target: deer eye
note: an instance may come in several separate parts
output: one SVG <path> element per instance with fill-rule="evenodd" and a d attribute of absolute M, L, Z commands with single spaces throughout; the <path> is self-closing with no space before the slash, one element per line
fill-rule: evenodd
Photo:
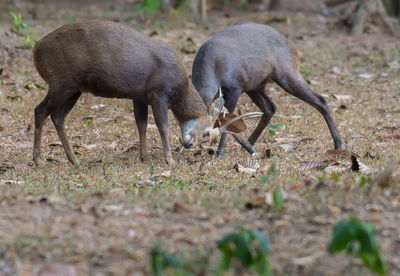
<path fill-rule="evenodd" d="M 202 137 L 204 139 L 209 139 L 210 137 L 210 132 L 205 133 Z"/>

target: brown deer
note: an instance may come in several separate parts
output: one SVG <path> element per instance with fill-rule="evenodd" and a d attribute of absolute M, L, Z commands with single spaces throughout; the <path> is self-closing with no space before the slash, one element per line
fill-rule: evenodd
<path fill-rule="evenodd" d="M 342 141 L 331 116 L 325 98 L 314 92 L 304 81 L 299 71 L 299 58 L 298 53 L 293 43 L 269 26 L 253 23 L 239 23 L 227 27 L 213 36 L 201 46 L 195 58 L 192 71 L 192 81 L 207 107 L 210 106 L 217 90 L 221 87 L 223 93 L 224 103 L 229 112 L 234 112 L 240 95 L 245 92 L 264 114 L 255 130 L 247 141 L 253 146 L 275 113 L 276 107 L 265 91 L 265 87 L 268 80 L 272 80 L 289 93 L 311 105 L 321 113 L 327 124 L 334 142 L 335 149 L 341 149 Z M 223 156 L 226 142 L 226 134 L 223 132 L 216 156 Z M 248 152 L 255 152 L 254 147 Z"/>
<path fill-rule="evenodd" d="M 134 112 L 140 139 L 140 156 L 143 161 L 149 160 L 146 139 L 146 133 L 148 113 L 148 104 L 152 107 L 154 118 L 161 137 L 166 161 L 171 165 L 175 164 L 168 139 L 168 109 L 171 109 L 179 123 L 183 139 L 182 143 L 187 148 L 193 147 L 210 140 L 214 136 L 219 134 L 224 128 L 212 129 L 215 120 L 219 113 L 216 109 L 219 99 L 207 109 L 201 98 L 189 79 L 183 65 L 172 48 L 166 44 L 156 41 L 125 26 L 116 23 L 103 21 L 91 21 L 91 22 L 68 24 L 52 32 L 36 43 L 33 51 L 34 63 L 39 73 L 49 86 L 48 92 L 45 98 L 35 109 L 35 125 L 33 159 L 37 165 L 41 154 L 41 144 L 42 130 L 45 119 L 50 115 L 61 141 L 69 161 L 75 165 L 79 165 L 72 148 L 68 140 L 64 125 L 66 116 L 71 110 L 82 93 L 89 92 L 96 96 L 111 98 L 124 98 L 133 100 Z M 208 111 L 214 113 L 214 118 L 208 115 Z"/>

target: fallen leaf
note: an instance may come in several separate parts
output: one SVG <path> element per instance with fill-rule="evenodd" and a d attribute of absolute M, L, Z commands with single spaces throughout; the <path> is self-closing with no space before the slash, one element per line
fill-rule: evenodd
<path fill-rule="evenodd" d="M 7 95 L 7 97 L 5 98 L 12 100 L 12 101 L 17 100 L 21 100 L 22 98 L 22 96 L 18 95 Z"/>
<path fill-rule="evenodd" d="M 361 162 L 358 157 L 352 154 L 351 157 L 351 169 L 354 171 L 359 172 L 363 174 L 372 174 L 373 172 L 373 170 L 372 169 Z"/>
<path fill-rule="evenodd" d="M 156 174 L 150 177 L 150 179 L 162 177 L 165 178 L 170 178 L 172 175 L 171 170 L 169 170 L 158 174 Z"/>
<path fill-rule="evenodd" d="M 4 126 L 3 128 L 0 124 L 0 132 L 4 131 Z"/>
<path fill-rule="evenodd" d="M 400 133 L 394 133 L 392 134 L 383 136 L 382 139 L 400 139 Z"/>
<path fill-rule="evenodd" d="M 293 144 L 279 144 L 279 148 L 280 147 L 286 152 L 288 152 L 293 150 L 297 147 Z"/>
<path fill-rule="evenodd" d="M 83 149 L 89 151 L 94 150 L 98 147 L 97 146 L 96 144 L 92 144 L 86 145 L 82 144 L 77 146 Z"/>
<path fill-rule="evenodd" d="M 366 73 L 362 73 L 364 74 L 360 74 L 359 77 L 365 79 L 369 79 L 375 76 L 373 75 L 375 74 Z"/>
<path fill-rule="evenodd" d="M 282 138 L 277 138 L 273 139 L 275 140 L 277 144 L 281 144 L 294 143 L 299 141 L 299 138 L 284 137 Z"/>
<path fill-rule="evenodd" d="M 271 150 L 269 147 L 268 149 L 255 153 L 252 154 L 252 158 L 256 159 L 260 159 L 267 158 L 267 159 L 271 158 Z"/>
<path fill-rule="evenodd" d="M 117 189 L 113 189 L 109 191 L 110 196 L 111 195 L 120 196 L 120 197 L 125 196 L 126 192 L 127 189 L 125 188 L 115 188 Z"/>
<path fill-rule="evenodd" d="M 82 121 L 92 121 L 95 117 L 95 115 L 87 115 L 89 116 L 82 117 L 81 120 Z"/>
<path fill-rule="evenodd" d="M 383 209 L 382 206 L 375 204 L 368 204 L 366 207 L 367 210 L 370 210 L 374 212 L 382 212 Z"/>
<path fill-rule="evenodd" d="M 133 213 L 137 215 L 144 216 L 149 216 L 150 214 L 150 212 L 142 208 L 137 208 L 135 209 L 134 209 Z"/>
<path fill-rule="evenodd" d="M 25 183 L 25 181 L 21 180 L 9 180 L 1 179 L 0 182 L 0 186 L 7 185 L 15 184 L 20 185 L 26 184 Z"/>
<path fill-rule="evenodd" d="M 55 146 L 62 147 L 62 143 L 60 142 L 51 142 L 47 144 L 47 146 L 52 147 L 57 147 Z"/>
<path fill-rule="evenodd" d="M 275 227 L 280 228 L 286 228 L 290 226 L 290 222 L 286 220 L 277 220 L 275 223 Z"/>
<path fill-rule="evenodd" d="M 95 104 L 97 105 L 93 105 L 89 108 L 93 110 L 98 110 L 106 106 L 103 104 Z"/>
<path fill-rule="evenodd" d="M 144 180 L 139 180 L 139 181 L 134 183 L 134 186 L 139 187 L 150 187 L 155 186 L 156 182 L 149 179 L 142 179 Z"/>
<path fill-rule="evenodd" d="M 340 101 L 345 102 L 349 102 L 353 100 L 354 98 L 353 96 L 345 94 L 333 94 L 332 97 Z"/>
<path fill-rule="evenodd" d="M 123 205 L 111 204 L 113 205 L 107 205 L 103 206 L 103 210 L 105 211 L 112 212 L 119 211 L 123 210 Z"/>
<path fill-rule="evenodd" d="M 40 270 L 38 274 L 40 276 L 76 276 L 78 275 L 76 271 L 75 267 L 69 264 L 55 263 L 48 263 L 50 264 L 45 264 Z"/>
<path fill-rule="evenodd" d="M 253 159 L 248 159 L 246 160 L 242 160 L 235 164 L 234 167 L 239 173 L 245 173 L 251 175 L 255 175 L 257 172 L 259 168 L 259 163 L 257 160 Z"/>
<path fill-rule="evenodd" d="M 258 197 L 251 200 L 245 204 L 245 207 L 248 209 L 252 209 L 257 208 L 268 204 L 266 202 L 266 197 L 264 196 L 262 197 Z"/>
<path fill-rule="evenodd" d="M 176 212 L 184 213 L 188 213 L 191 212 L 191 208 L 185 204 L 177 202 L 175 202 L 174 205 L 173 210 Z"/>
<path fill-rule="evenodd" d="M 336 161 L 342 159 L 348 160 L 350 158 L 351 154 L 349 151 L 345 150 L 333 149 L 335 150 L 329 150 L 324 153 L 324 158 L 327 160 L 332 160 Z"/>
<path fill-rule="evenodd" d="M 313 263 L 314 259 L 314 257 L 312 256 L 306 256 L 308 257 L 294 258 L 292 261 L 293 264 L 300 266 L 308 265 Z"/>
<path fill-rule="evenodd" d="M 341 213 L 341 209 L 339 207 L 333 206 L 328 206 L 329 209 L 331 214 L 337 215 Z"/>
<path fill-rule="evenodd" d="M 325 168 L 324 171 L 328 173 L 337 173 L 345 171 L 349 169 L 349 168 L 343 165 L 339 164 L 340 165 L 331 165 Z"/>
<path fill-rule="evenodd" d="M 29 135 L 29 134 L 31 130 L 31 125 L 29 124 L 26 128 L 20 129 L 19 132 L 21 135 Z"/>
<path fill-rule="evenodd" d="M 152 30 L 148 35 L 149 37 L 153 37 L 159 34 L 158 33 L 156 30 Z"/>
<path fill-rule="evenodd" d="M 138 143 L 136 144 L 135 144 L 127 149 L 127 150 L 124 151 L 124 153 L 127 153 L 132 151 L 136 151 L 140 149 L 140 144 Z"/>
<path fill-rule="evenodd" d="M 128 232 L 128 237 L 132 239 L 133 239 L 137 236 L 136 232 L 132 229 L 129 229 Z"/>

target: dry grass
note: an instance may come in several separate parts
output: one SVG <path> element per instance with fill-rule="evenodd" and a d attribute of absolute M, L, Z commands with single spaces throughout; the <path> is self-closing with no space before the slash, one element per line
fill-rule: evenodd
<path fill-rule="evenodd" d="M 44 263 L 60 262 L 74 265 L 80 274 L 103 275 L 149 275 L 148 252 L 159 241 L 168 251 L 199 255 L 210 261 L 210 266 L 198 265 L 205 275 L 213 275 L 212 267 L 219 261 L 214 243 L 224 235 L 242 226 L 259 229 L 269 238 L 271 246 L 271 262 L 278 275 L 364 275 L 369 273 L 355 259 L 351 262 L 344 256 L 329 256 L 326 250 L 333 225 L 342 219 L 355 216 L 376 226 L 377 237 L 391 275 L 400 274 L 400 232 L 399 228 L 400 210 L 399 170 L 395 169 L 393 181 L 387 189 L 368 185 L 361 187 L 357 184 L 360 174 L 348 171 L 339 174 L 336 181 L 329 174 L 319 170 L 303 171 L 299 160 L 323 160 L 323 152 L 334 147 L 326 125 L 316 110 L 270 85 L 270 95 L 279 108 L 271 123 L 285 124 L 272 139 L 264 134 L 256 145 L 257 150 L 271 149 L 273 158 L 260 160 L 260 168 L 275 162 L 279 176 L 271 176 L 266 184 L 260 180 L 264 175 L 259 173 L 253 177 L 235 172 L 234 163 L 250 156 L 230 138 L 224 159 L 216 159 L 203 149 L 173 153 L 178 165 L 172 169 L 164 164 L 159 136 L 151 115 L 147 141 L 152 152 L 150 164 L 140 163 L 138 150 L 126 151 L 139 141 L 130 101 L 103 99 L 84 94 L 67 119 L 67 131 L 83 165 L 78 170 L 69 164 L 61 147 L 53 144 L 60 142 L 49 119 L 45 127 L 42 146 L 43 156 L 48 160 L 39 168 L 31 167 L 33 110 L 46 93 L 35 87 L 35 83 L 45 86 L 33 67 L 30 50 L 9 49 L 15 54 L 0 79 L 0 274 L 8 268 L 20 275 L 34 275 Z M 326 94 L 346 148 L 358 154 L 367 166 L 379 169 L 393 156 L 400 158 L 399 139 L 384 139 L 385 136 L 400 132 L 400 117 L 399 42 L 381 34 L 372 34 L 353 39 L 329 29 L 318 16 L 305 17 L 291 14 L 292 25 L 281 24 L 274 26 L 293 39 L 303 54 L 303 73 L 316 91 Z M 158 28 L 156 38 L 170 43 L 179 51 L 189 36 L 194 40 L 197 47 L 216 30 L 229 23 L 238 20 L 265 22 L 265 13 L 222 20 L 218 15 L 208 29 L 189 26 L 171 29 Z M 249 210 L 244 207 L 247 202 L 270 191 L 279 187 L 288 194 L 283 211 L 278 211 L 266 206 Z M 313 140 L 296 144 L 295 150 L 287 152 L 276 142 L 277 138 L 296 137 L 313 136 Z M 179 147 L 178 126 L 170 113 L 170 141 L 173 148 Z M 242 111 L 258 110 L 244 95 L 239 106 Z M 333 94 L 352 95 L 352 99 L 342 104 Z M 181 55 L 189 71 L 194 55 Z M 1 34 L 2 43 L 17 43 L 15 38 Z M 37 37 L 49 31 L 52 27 L 36 27 Z M 153 176 L 169 170 L 170 176 Z M 154 28 L 147 28 L 145 32 L 150 33 Z M 87 115 L 93 123 L 89 127 Z M 362 74 L 373 74 L 365 79 Z M 104 107 L 93 109 L 102 103 Z"/>

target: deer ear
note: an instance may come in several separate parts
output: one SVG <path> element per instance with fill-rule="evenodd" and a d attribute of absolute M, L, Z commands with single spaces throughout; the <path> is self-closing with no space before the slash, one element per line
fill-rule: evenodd
<path fill-rule="evenodd" d="M 214 122 L 218 117 L 218 116 L 221 112 L 222 108 L 223 108 L 225 103 L 222 92 L 221 87 L 220 87 L 218 91 L 217 91 L 213 101 L 208 109 L 208 113 L 212 118 Z"/>

